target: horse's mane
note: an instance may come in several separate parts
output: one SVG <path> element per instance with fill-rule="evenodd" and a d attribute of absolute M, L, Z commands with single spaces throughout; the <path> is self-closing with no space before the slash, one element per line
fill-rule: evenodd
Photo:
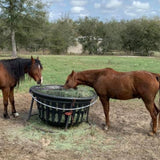
<path fill-rule="evenodd" d="M 2 63 L 10 75 L 16 80 L 16 84 L 18 84 L 19 86 L 20 81 L 21 81 L 25 79 L 25 66 L 26 68 L 29 72 L 32 63 L 31 59 L 26 59 L 18 58 L 14 58 L 16 59 L 2 60 L 1 59 L 0 63 Z M 35 63 L 40 65 L 41 69 L 42 67 L 42 66 L 39 60 L 37 59 L 35 59 Z"/>

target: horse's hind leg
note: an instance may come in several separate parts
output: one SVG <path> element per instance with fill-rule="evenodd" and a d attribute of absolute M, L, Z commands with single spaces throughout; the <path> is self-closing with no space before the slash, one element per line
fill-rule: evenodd
<path fill-rule="evenodd" d="M 106 124 L 107 125 L 103 128 L 106 130 L 108 130 L 109 126 L 109 99 L 105 97 L 101 97 L 100 95 L 101 104 L 102 103 L 105 116 Z"/>
<path fill-rule="evenodd" d="M 155 113 L 154 114 L 158 116 L 159 113 L 160 112 L 155 103 L 154 103 L 154 107 L 155 108 L 154 111 Z M 151 127 L 153 127 L 153 124 L 152 119 L 150 124 L 151 124 Z M 157 122 L 157 127 L 158 127 L 159 121 Z M 157 119 L 157 120 L 159 120 Z M 158 117 L 157 117 L 158 118 Z"/>
<path fill-rule="evenodd" d="M 156 110 L 157 118 L 158 122 L 157 123 L 157 128 L 159 131 L 160 127 L 160 118 L 159 114 L 160 112 L 159 107 L 158 109 L 155 103 L 154 102 L 154 106 Z"/>
<path fill-rule="evenodd" d="M 160 131 L 160 112 L 158 115 L 158 131 Z"/>
<path fill-rule="evenodd" d="M 156 107 L 156 106 L 155 104 L 156 110 L 158 114 L 157 121 L 158 119 L 157 129 L 160 130 L 160 109 Z"/>
<path fill-rule="evenodd" d="M 150 102 L 151 103 L 148 103 L 144 102 L 147 109 L 150 113 L 152 120 L 153 123 L 152 128 L 152 132 L 149 134 L 151 135 L 155 134 L 157 131 L 157 117 L 158 113 L 155 107 L 155 104 Z"/>
<path fill-rule="evenodd" d="M 12 114 L 14 117 L 18 117 L 19 115 L 16 111 L 15 107 L 14 94 L 14 88 L 11 88 L 10 91 L 9 98 L 11 105 Z"/>
<path fill-rule="evenodd" d="M 8 100 L 10 89 L 11 88 L 5 88 L 3 89 L 2 90 L 3 97 L 4 111 L 4 115 L 3 113 L 4 117 L 5 118 L 9 118 L 8 111 L 7 106 L 8 108 Z"/>

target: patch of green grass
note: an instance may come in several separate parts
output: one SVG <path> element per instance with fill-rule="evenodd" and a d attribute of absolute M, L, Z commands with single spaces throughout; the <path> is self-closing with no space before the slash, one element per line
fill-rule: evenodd
<path fill-rule="evenodd" d="M 140 70 L 144 70 L 153 72 L 160 73 L 160 59 L 155 57 L 129 57 L 121 56 L 123 57 L 117 56 L 76 56 L 56 55 L 40 55 L 39 57 L 44 68 L 42 73 L 43 75 L 44 80 L 44 84 L 64 84 L 67 77 L 70 74 L 72 70 L 79 71 L 91 69 L 110 68 L 112 68 L 118 71 L 127 71 Z M 29 80 L 26 75 L 26 80 L 20 84 L 19 88 L 15 90 L 17 91 L 15 92 L 19 92 L 23 93 L 28 92 L 30 87 L 34 85 L 36 85 L 36 83 L 33 79 Z M 20 56 L 23 58 L 30 58 L 30 55 L 25 56 L 25 55 Z M 34 58 L 38 57 L 36 56 L 38 55 L 33 55 Z"/>

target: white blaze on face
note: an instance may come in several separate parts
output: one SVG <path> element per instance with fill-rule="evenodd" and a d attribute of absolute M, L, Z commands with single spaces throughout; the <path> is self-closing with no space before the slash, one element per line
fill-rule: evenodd
<path fill-rule="evenodd" d="M 43 77 L 41 75 L 41 85 L 43 82 Z M 38 67 L 39 71 L 41 68 L 39 64 Z"/>
<path fill-rule="evenodd" d="M 41 77 L 41 85 L 43 82 L 43 77 Z"/>

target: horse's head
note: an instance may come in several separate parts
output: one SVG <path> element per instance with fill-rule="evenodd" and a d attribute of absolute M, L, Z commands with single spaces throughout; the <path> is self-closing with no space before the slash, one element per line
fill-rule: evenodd
<path fill-rule="evenodd" d="M 72 73 L 68 76 L 64 86 L 65 89 L 73 88 L 76 89 L 77 87 L 77 81 L 76 76 L 76 72 L 72 71 Z"/>
<path fill-rule="evenodd" d="M 41 72 L 43 68 L 40 61 L 38 57 L 36 58 L 38 59 L 34 59 L 31 55 L 31 64 L 30 69 L 28 73 L 37 83 L 37 84 L 41 84 L 43 82 L 43 78 Z"/>

